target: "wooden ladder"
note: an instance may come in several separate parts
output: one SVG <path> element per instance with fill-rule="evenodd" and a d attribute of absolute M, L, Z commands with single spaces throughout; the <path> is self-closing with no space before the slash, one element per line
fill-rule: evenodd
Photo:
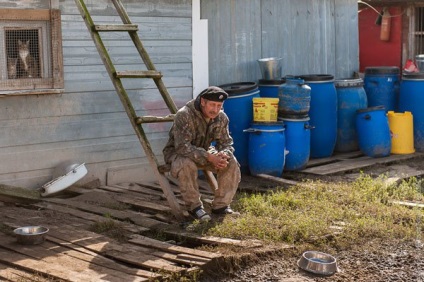
<path fill-rule="evenodd" d="M 178 220 L 182 220 L 184 215 L 170 186 L 168 178 L 164 175 L 164 171 L 159 168 L 159 163 L 153 152 L 142 126 L 143 123 L 166 122 L 172 122 L 177 109 L 162 80 L 162 74 L 156 70 L 137 33 L 138 29 L 138 25 L 132 23 L 125 9 L 120 0 L 112 0 L 115 7 L 123 23 L 119 24 L 95 25 L 83 0 L 75 0 L 81 15 L 91 35 L 100 56 L 105 66 L 118 95 L 124 107 L 130 121 L 142 146 L 156 176 L 173 213 Z M 162 97 L 170 111 L 169 115 L 160 117 L 154 116 L 148 116 L 138 117 L 130 100 L 121 80 L 123 78 L 127 79 L 138 78 L 144 78 L 153 79 Z M 117 71 L 112 61 L 100 35 L 103 32 L 128 32 L 133 42 L 147 69 L 146 71 Z M 208 183 L 216 190 L 217 185 L 216 180 L 211 172 L 205 172 Z"/>

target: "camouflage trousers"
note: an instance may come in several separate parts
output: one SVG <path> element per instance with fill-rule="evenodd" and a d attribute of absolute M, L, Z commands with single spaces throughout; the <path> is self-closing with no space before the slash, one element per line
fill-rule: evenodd
<path fill-rule="evenodd" d="M 192 210 L 200 206 L 203 206 L 198 184 L 198 170 L 207 170 L 217 174 L 218 189 L 214 191 L 214 199 L 212 203 L 212 209 L 218 209 L 230 205 L 236 192 L 241 179 L 239 164 L 235 158 L 231 158 L 226 168 L 217 171 L 213 166 L 201 167 L 197 166 L 191 159 L 185 157 L 173 156 L 171 166 L 171 175 L 178 179 L 181 193 L 187 209 Z"/>

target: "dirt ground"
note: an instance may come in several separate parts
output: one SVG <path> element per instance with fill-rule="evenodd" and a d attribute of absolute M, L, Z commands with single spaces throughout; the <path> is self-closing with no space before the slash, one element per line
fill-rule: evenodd
<path fill-rule="evenodd" d="M 286 282 L 331 281 L 337 282 L 346 281 L 364 282 L 391 281 L 399 281 L 424 282 L 424 249 L 423 244 L 418 241 L 412 242 L 397 242 L 371 241 L 347 251 L 325 251 L 335 257 L 337 261 L 338 271 L 334 274 L 330 276 L 321 276 L 306 272 L 297 266 L 297 262 L 303 252 L 302 250 L 295 249 L 282 251 L 278 254 L 260 256 L 250 260 L 244 266 L 225 275 L 209 275 L 200 281 L 205 282 L 245 282 L 249 281 L 260 282 L 282 281 Z"/>
<path fill-rule="evenodd" d="M 366 242 L 349 250 L 314 250 L 330 254 L 337 259 L 338 271 L 330 276 L 320 276 L 306 272 L 297 266 L 297 262 L 304 251 L 296 248 L 283 250 L 277 254 L 265 255 L 252 258 L 236 269 L 229 271 L 224 276 L 208 275 L 200 281 L 205 282 L 214 282 L 277 281 L 295 282 L 308 281 L 357 281 L 361 282 L 378 281 L 401 281 L 424 282 L 424 235 L 418 232 L 416 240 L 406 242 L 378 240 Z M 414 159 L 388 165 L 378 165 L 361 170 L 365 173 L 376 177 L 384 174 L 389 177 L 401 176 L 414 171 L 424 169 L 424 156 Z M 342 173 L 332 176 L 314 178 L 326 181 L 351 181 L 359 177 L 360 171 L 354 171 L 347 173 Z M 272 182 L 255 180 L 246 176 L 242 181 L 241 186 L 258 186 L 262 188 L 272 187 Z M 286 178 L 300 180 L 304 177 L 295 173 L 283 175 Z"/>

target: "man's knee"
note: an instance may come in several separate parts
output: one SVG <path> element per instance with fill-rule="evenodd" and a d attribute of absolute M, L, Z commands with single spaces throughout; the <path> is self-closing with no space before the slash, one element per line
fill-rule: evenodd
<path fill-rule="evenodd" d="M 171 175 L 174 177 L 178 178 L 179 174 L 182 173 L 186 174 L 193 175 L 194 172 L 197 172 L 197 166 L 191 159 L 184 157 L 177 157 L 171 164 Z"/>

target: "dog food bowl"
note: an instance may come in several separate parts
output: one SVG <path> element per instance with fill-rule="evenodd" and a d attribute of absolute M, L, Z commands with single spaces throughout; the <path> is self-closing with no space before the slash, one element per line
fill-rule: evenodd
<path fill-rule="evenodd" d="M 49 229 L 45 227 L 41 226 L 26 226 L 24 227 L 16 228 L 14 231 L 18 243 L 26 245 L 35 245 L 40 244 L 44 242 L 46 233 L 50 230 Z"/>
<path fill-rule="evenodd" d="M 331 275 L 337 272 L 337 265 L 336 258 L 328 254 L 320 252 L 314 251 L 307 251 L 302 254 L 302 257 L 298 261 L 298 266 L 302 269 L 309 272 L 316 274 L 323 275 Z"/>

